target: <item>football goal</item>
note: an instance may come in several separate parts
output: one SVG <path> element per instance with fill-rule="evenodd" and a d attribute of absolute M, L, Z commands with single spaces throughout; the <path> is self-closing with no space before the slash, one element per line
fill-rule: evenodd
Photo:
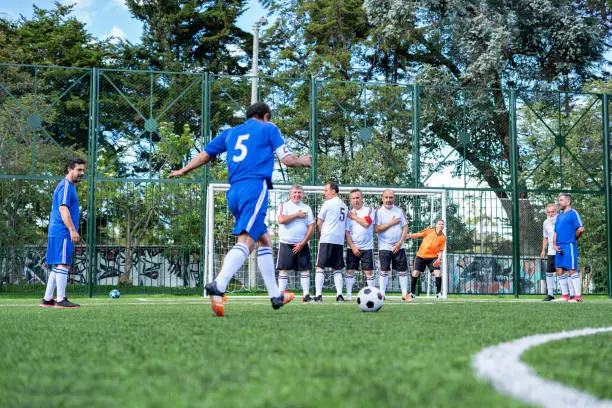
<path fill-rule="evenodd" d="M 225 255 L 236 242 L 231 232 L 235 220 L 228 207 L 225 195 L 230 184 L 212 183 L 208 185 L 206 205 L 206 238 L 204 283 L 212 281 L 220 269 Z M 445 190 L 401 188 L 392 188 L 395 194 L 395 204 L 404 210 L 408 219 L 409 234 L 417 232 L 425 228 L 435 226 L 436 221 L 440 219 L 446 221 L 446 194 Z M 228 287 L 228 292 L 252 292 L 265 291 L 263 280 L 257 270 L 256 250 L 251 255 L 235 276 Z M 267 221 L 268 228 L 273 244 L 274 259 L 276 259 L 279 244 L 277 214 L 280 204 L 289 200 L 289 191 L 292 185 L 275 185 L 273 190 L 269 190 L 269 197 Z M 358 187 L 362 193 L 364 204 L 375 209 L 380 208 L 382 192 L 387 188 L 358 186 L 340 186 L 340 197 L 350 209 L 349 192 Z M 317 214 L 324 201 L 323 186 L 302 185 L 304 192 L 303 202 L 311 207 L 316 221 Z M 435 294 L 435 285 L 433 275 L 429 270 L 420 277 L 417 293 L 427 296 Z M 422 239 L 407 239 L 405 248 L 410 273 L 412 272 L 414 259 Z M 446 297 L 448 292 L 448 268 L 445 249 L 441 267 L 443 296 Z M 299 273 L 291 270 L 287 288 L 300 296 L 300 286 Z M 397 271 L 393 271 L 387 286 L 387 292 L 400 292 Z M 314 274 L 314 265 L 318 244 L 318 236 L 316 231 L 310 243 L 312 262 L 311 273 Z M 365 285 L 364 274 L 360 271 L 355 274 L 356 280 L 353 288 L 354 294 Z M 374 241 L 375 272 L 378 283 L 379 264 L 376 235 Z M 324 289 L 333 289 L 333 277 L 331 273 L 326 273 Z"/>

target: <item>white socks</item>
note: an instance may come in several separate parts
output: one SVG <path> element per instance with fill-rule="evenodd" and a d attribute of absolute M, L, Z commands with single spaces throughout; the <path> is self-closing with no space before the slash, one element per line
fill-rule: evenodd
<path fill-rule="evenodd" d="M 352 275 L 346 274 L 345 278 L 346 282 L 346 289 L 347 299 L 351 299 L 352 297 L 352 290 L 354 283 L 355 280 L 354 275 Z"/>
<path fill-rule="evenodd" d="M 288 275 L 279 273 L 278 280 L 278 285 L 279 289 L 281 292 L 285 291 L 287 286 L 288 280 Z"/>
<path fill-rule="evenodd" d="M 406 271 L 402 272 L 398 272 L 399 281 L 401 290 L 402 296 L 405 296 L 407 294 L 408 284 L 408 273 L 409 272 Z"/>
<path fill-rule="evenodd" d="M 549 296 L 554 296 L 554 273 L 550 272 L 548 272 L 546 273 L 546 277 L 547 291 Z"/>
<path fill-rule="evenodd" d="M 57 294 L 57 300 L 60 301 L 66 296 L 66 291 L 65 293 L 67 282 L 68 274 L 68 270 L 64 268 L 58 267 L 56 266 L 53 270 L 55 273 L 56 287 L 57 291 L 56 296 Z"/>
<path fill-rule="evenodd" d="M 324 281 L 324 271 L 320 269 L 316 269 L 315 276 L 315 296 L 321 296 L 322 294 L 323 287 Z"/>
<path fill-rule="evenodd" d="M 53 299 L 53 294 L 55 290 L 56 284 L 56 276 L 55 271 L 54 273 L 55 267 L 49 274 L 47 282 L 46 289 L 44 297 L 44 300 L 49 301 Z"/>
<path fill-rule="evenodd" d="M 568 276 L 565 272 L 564 274 L 558 276 L 558 280 L 560 285 L 562 295 L 568 295 Z"/>
<path fill-rule="evenodd" d="M 581 282 L 580 273 L 576 271 L 574 274 L 569 277 L 570 281 L 571 281 L 569 285 L 571 288 L 573 285 L 574 291 L 574 295 L 577 296 L 581 296 Z"/>
<path fill-rule="evenodd" d="M 310 275 L 309 271 L 303 271 L 300 276 L 301 288 L 302 286 L 303 294 L 304 296 L 309 295 L 310 283 Z"/>
<path fill-rule="evenodd" d="M 375 279 L 373 275 L 371 278 L 366 278 L 366 283 L 368 287 L 374 287 L 375 285 Z"/>
<path fill-rule="evenodd" d="M 337 296 L 342 295 L 343 285 L 343 274 L 342 270 L 336 270 L 332 273 L 334 273 L 334 282 L 336 290 L 336 294 Z"/>
<path fill-rule="evenodd" d="M 246 245 L 238 242 L 227 254 L 225 258 L 220 272 L 216 278 L 218 291 L 225 292 L 230 281 L 237 271 L 241 268 L 248 256 L 250 251 Z"/>
<path fill-rule="evenodd" d="M 275 277 L 275 267 L 273 258 L 272 253 L 272 249 L 269 247 L 259 247 L 258 252 L 258 256 L 257 261 L 259 270 L 262 276 L 269 295 L 272 298 L 278 297 L 282 294 L 277 285 Z"/>
<path fill-rule="evenodd" d="M 381 271 L 380 273 L 379 282 L 379 286 L 381 291 L 384 297 L 385 294 L 388 281 L 388 278 L 389 272 L 385 271 Z"/>

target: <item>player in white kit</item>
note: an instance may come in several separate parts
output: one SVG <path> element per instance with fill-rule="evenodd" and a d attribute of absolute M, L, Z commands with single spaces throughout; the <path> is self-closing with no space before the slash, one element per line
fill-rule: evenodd
<path fill-rule="evenodd" d="M 338 196 L 339 190 L 338 184 L 334 182 L 330 182 L 324 185 L 323 193 L 326 200 L 318 214 L 317 225 L 320 236 L 319 245 L 316 262 L 315 283 L 315 302 L 322 302 L 322 293 L 324 281 L 324 272 L 325 268 L 332 268 L 334 275 L 334 281 L 337 293 L 336 301 L 341 302 L 345 301 L 342 295 L 343 283 L 343 270 L 345 266 L 343 252 L 348 211 L 347 207 Z"/>
<path fill-rule="evenodd" d="M 382 194 L 382 199 L 383 205 L 376 211 L 376 219 L 374 230 L 378 235 L 378 244 L 380 264 L 381 269 L 379 283 L 380 289 L 384 296 L 389 276 L 392 269 L 397 270 L 402 293 L 406 293 L 408 282 L 408 269 L 405 251 L 405 242 L 408 232 L 408 225 L 406 216 L 403 210 L 395 205 L 395 196 L 393 190 L 387 189 Z"/>
<path fill-rule="evenodd" d="M 312 209 L 306 204 L 302 202 L 304 192 L 302 186 L 296 184 L 290 188 L 290 200 L 281 204 L 278 210 L 277 217 L 279 224 L 279 247 L 276 267 L 279 271 L 278 285 L 281 292 L 286 289 L 289 270 L 299 271 L 301 284 L 303 291 L 303 302 L 307 303 L 313 301 L 309 293 L 310 285 L 310 277 L 311 257 L 308 243 L 314 231 L 315 224 Z"/>
<path fill-rule="evenodd" d="M 347 243 L 346 256 L 346 290 L 347 300 L 350 301 L 352 297 L 352 289 L 354 282 L 354 274 L 355 270 L 363 270 L 366 277 L 367 286 L 375 286 L 373 273 L 374 267 L 373 244 L 373 224 L 375 216 L 375 211 L 370 207 L 363 204 L 363 198 L 360 189 L 353 189 L 350 193 L 349 197 L 353 208 L 349 211 L 346 227 L 346 239 Z"/>

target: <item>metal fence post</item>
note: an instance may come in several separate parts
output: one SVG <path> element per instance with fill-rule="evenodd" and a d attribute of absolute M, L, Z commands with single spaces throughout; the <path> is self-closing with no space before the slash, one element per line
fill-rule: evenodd
<path fill-rule="evenodd" d="M 209 166 L 207 165 L 202 167 L 201 198 L 200 211 L 200 281 L 201 289 L 204 290 L 204 282 L 206 258 L 214 250 L 207 247 L 206 235 L 207 205 L 206 207 L 209 178 Z M 201 110 L 202 114 L 201 127 L 200 133 L 202 142 L 202 148 L 207 144 L 210 139 L 210 74 L 206 71 L 202 76 L 201 92 L 202 98 L 201 102 L 202 104 Z"/>
<path fill-rule="evenodd" d="M 311 75 L 310 80 L 310 104 L 309 108 L 310 112 L 309 119 L 309 131 L 311 162 L 311 173 L 310 184 L 314 185 L 318 183 L 318 137 L 317 133 L 318 107 L 318 82 L 315 76 Z"/>
<path fill-rule="evenodd" d="M 520 284 L 520 234 L 519 211 L 519 204 L 518 165 L 517 129 L 516 108 L 516 90 L 510 89 L 510 145 L 511 152 L 510 156 L 511 166 L 512 209 L 512 257 L 513 285 L 515 298 L 519 298 Z"/>
<path fill-rule="evenodd" d="M 88 262 L 87 273 L 87 285 L 88 297 L 93 297 L 94 278 L 97 264 L 96 241 L 96 180 L 97 158 L 97 136 L 99 101 L 99 68 L 93 68 L 91 72 L 89 117 L 88 164 L 88 176 L 87 223 L 87 258 Z"/>
<path fill-rule="evenodd" d="M 612 217 L 611 213 L 612 207 L 612 197 L 610 173 L 610 146 L 609 123 L 608 96 L 607 94 L 602 94 L 602 125 L 603 139 L 604 161 L 605 205 L 606 233 L 606 256 L 607 260 L 606 264 L 607 268 L 607 281 L 608 297 L 612 299 Z"/>
<path fill-rule="evenodd" d="M 413 181 L 414 188 L 420 187 L 420 114 L 420 87 L 417 83 L 413 84 L 412 99 L 412 155 L 413 175 L 414 183 Z"/>

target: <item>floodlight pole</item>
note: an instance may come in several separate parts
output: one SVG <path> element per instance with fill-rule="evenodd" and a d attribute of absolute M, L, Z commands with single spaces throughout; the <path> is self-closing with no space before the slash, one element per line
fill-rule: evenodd
<path fill-rule="evenodd" d="M 253 47 L 252 70 L 252 76 L 251 99 L 251 104 L 252 104 L 258 101 L 258 65 L 259 43 L 259 33 L 260 27 L 268 24 L 266 17 L 262 16 L 254 23 L 253 28 Z"/>

